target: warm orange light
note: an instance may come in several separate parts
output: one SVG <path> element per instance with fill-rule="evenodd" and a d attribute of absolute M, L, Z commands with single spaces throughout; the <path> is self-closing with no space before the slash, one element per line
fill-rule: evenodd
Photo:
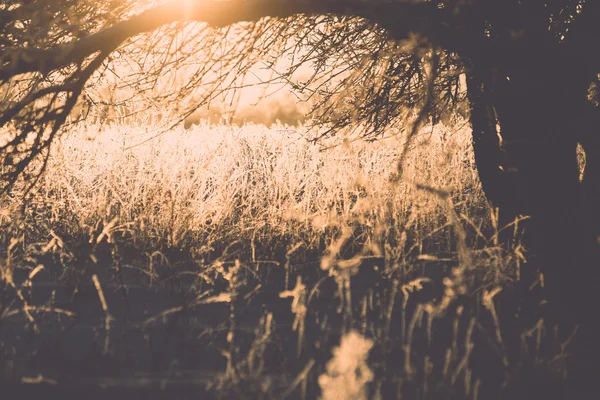
<path fill-rule="evenodd" d="M 191 19 L 193 4 L 191 4 L 195 2 L 198 0 L 185 0 L 183 1 L 184 5 L 184 17 L 186 21 L 190 21 Z"/>

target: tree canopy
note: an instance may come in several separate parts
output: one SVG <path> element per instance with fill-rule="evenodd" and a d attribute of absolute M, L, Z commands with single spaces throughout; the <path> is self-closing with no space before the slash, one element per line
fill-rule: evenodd
<path fill-rule="evenodd" d="M 306 82 L 296 82 L 298 90 L 319 98 L 313 116 L 334 129 L 353 124 L 364 124 L 370 133 L 380 132 L 391 124 L 407 109 L 418 109 L 417 124 L 453 108 L 461 99 L 459 75 L 474 68 L 484 68 L 508 74 L 520 65 L 554 63 L 568 69 L 560 74 L 574 74 L 591 83 L 600 68 L 600 54 L 592 50 L 600 35 L 596 19 L 600 11 L 597 2 L 580 0 L 372 0 L 233 0 L 227 1 L 173 0 L 164 2 L 65 0 L 43 2 L 10 0 L 0 5 L 0 88 L 3 98 L 0 108 L 0 127 L 10 127 L 10 134 L 0 145 L 2 187 L 5 192 L 21 177 L 31 180 L 43 170 L 48 151 L 77 103 L 86 98 L 85 93 L 96 77 L 106 74 L 114 60 L 125 54 L 138 65 L 137 73 L 119 77 L 140 91 L 155 87 L 162 76 L 186 65 L 194 65 L 194 71 L 175 93 L 162 92 L 162 100 L 181 101 L 193 95 L 194 101 L 183 113 L 215 98 L 216 94 L 242 87 L 244 75 L 252 65 L 260 60 L 273 63 L 284 54 L 292 58 L 287 71 L 280 72 L 278 78 L 289 78 L 301 64 L 312 64 L 316 73 Z M 230 37 L 226 52 L 218 49 L 225 37 Z M 199 98 L 196 93 L 199 87 L 205 88 Z"/>

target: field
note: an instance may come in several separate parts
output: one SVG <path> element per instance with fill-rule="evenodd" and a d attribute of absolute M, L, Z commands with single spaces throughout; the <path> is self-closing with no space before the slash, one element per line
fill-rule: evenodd
<path fill-rule="evenodd" d="M 5 392 L 81 397 L 96 392 L 102 398 L 137 394 L 146 398 L 180 398 L 423 399 L 562 398 L 568 340 L 560 340 L 543 325 L 543 299 L 539 274 L 526 268 L 527 251 L 519 245 L 519 226 L 497 227 L 495 211 L 488 206 L 477 178 L 466 123 L 448 127 L 440 125 L 425 127 L 411 144 L 400 175 L 397 165 L 405 138 L 401 131 L 367 144 L 344 134 L 313 144 L 306 127 L 203 125 L 174 129 L 156 137 L 148 126 L 120 124 L 78 126 L 53 148 L 47 171 L 33 191 L 25 195 L 18 187 L 0 202 L 0 376 Z M 513 238 L 510 246 L 498 244 L 501 230 Z"/>

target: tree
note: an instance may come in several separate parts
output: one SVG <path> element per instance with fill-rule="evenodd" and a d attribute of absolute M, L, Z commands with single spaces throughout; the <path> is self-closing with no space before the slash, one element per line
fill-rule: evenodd
<path fill-rule="evenodd" d="M 11 127 L 12 136 L 0 144 L 2 190 L 6 192 L 22 178 L 29 182 L 43 171 L 48 151 L 94 74 L 101 75 L 120 48 L 156 60 L 145 75 L 134 80 L 142 90 L 155 84 L 163 72 L 175 69 L 199 51 L 206 60 L 180 92 L 172 95 L 180 99 L 198 85 L 206 85 L 209 72 L 214 76 L 199 102 L 209 101 L 219 92 L 239 88 L 239 79 L 257 59 L 274 60 L 283 54 L 296 54 L 283 78 L 288 78 L 302 63 L 312 63 L 317 69 L 314 77 L 297 88 L 321 96 L 314 115 L 333 130 L 350 125 L 365 126 L 367 134 L 376 134 L 395 122 L 407 108 L 418 108 L 412 129 L 461 103 L 460 75 L 465 73 L 477 167 L 485 191 L 491 203 L 500 208 L 503 222 L 528 214 L 527 242 L 537 256 L 548 288 L 559 304 L 567 304 L 565 317 L 581 309 L 577 321 L 590 314 L 586 296 L 596 287 L 600 214 L 600 158 L 598 95 L 594 90 L 600 70 L 600 54 L 593 49 L 600 41 L 600 3 L 590 0 L 296 0 L 166 1 L 160 5 L 82 0 L 60 0 L 41 2 L 10 0 L 0 6 L 0 90 L 4 98 L 0 108 L 0 126 Z M 183 40 L 167 55 L 157 51 L 153 41 L 136 41 L 137 37 L 161 29 L 161 39 L 168 41 L 193 21 L 200 23 L 189 41 Z M 236 30 L 236 38 L 225 53 L 214 51 L 226 30 Z M 580 183 L 576 152 L 578 143 L 584 148 L 587 159 L 584 178 Z M 204 47 L 189 48 L 201 36 Z M 217 63 L 223 68 L 215 75 Z"/>

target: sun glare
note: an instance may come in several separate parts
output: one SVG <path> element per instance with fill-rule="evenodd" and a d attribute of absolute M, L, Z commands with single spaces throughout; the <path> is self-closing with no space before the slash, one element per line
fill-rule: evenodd
<path fill-rule="evenodd" d="M 199 22 L 191 21 L 184 24 L 161 29 L 159 34 L 155 33 L 141 35 L 126 45 L 111 58 L 109 68 L 99 73 L 86 90 L 86 96 L 95 104 L 103 105 L 92 109 L 99 119 L 115 120 L 116 115 L 156 115 L 162 121 L 185 117 L 186 126 L 206 120 L 213 122 L 258 123 L 269 125 L 279 122 L 294 125 L 303 123 L 312 105 L 312 101 L 302 101 L 298 94 L 293 92 L 290 82 L 304 82 L 314 75 L 315 69 L 308 63 L 295 67 L 294 74 L 285 79 L 278 79 L 294 64 L 292 54 L 283 54 L 274 63 L 272 57 L 256 58 L 250 52 L 247 58 L 235 54 L 246 52 L 244 45 L 249 39 L 248 27 L 238 26 L 218 31 Z M 197 0 L 186 0 L 184 4 L 188 13 Z M 292 40 L 287 47 L 294 48 Z M 156 126 L 155 133 L 163 128 Z M 146 108 L 151 112 L 140 112 Z M 153 4 L 149 2 L 142 7 Z M 218 85 L 213 83 L 224 81 Z"/>

